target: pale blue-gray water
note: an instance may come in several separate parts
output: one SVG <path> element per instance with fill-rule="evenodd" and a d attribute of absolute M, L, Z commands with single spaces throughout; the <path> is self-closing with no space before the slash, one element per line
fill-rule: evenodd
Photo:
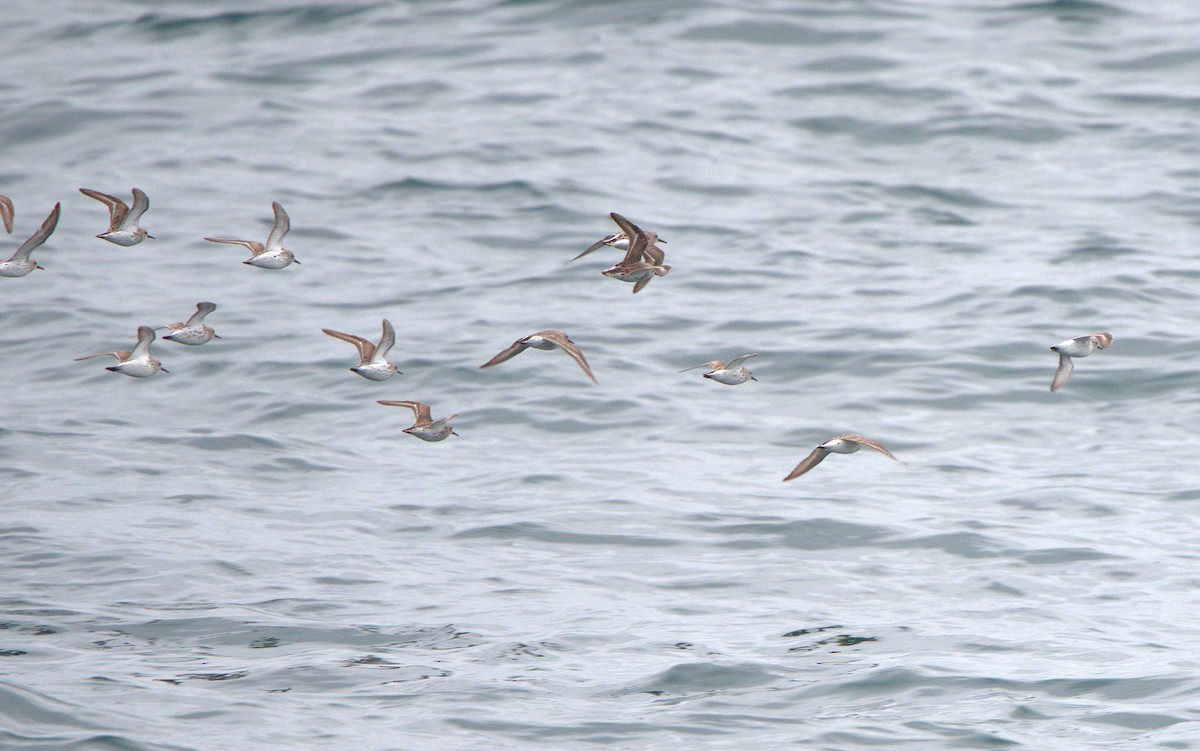
<path fill-rule="evenodd" d="M 1200 470 L 1200 6 L 1191 0 L 628 2 L 509 1 L 401 2 L 18 0 L 4 4 L 0 26 L 0 191 L 16 203 L 16 231 L 0 237 L 5 258 L 62 201 L 62 218 L 30 277 L 0 280 L 0 556 L 0 746 L 6 750 L 541 749 L 1200 749 Z M 168 373 L 134 380 L 73 357 L 129 346 L 137 327 L 184 320 L 202 299 L 220 306 L 208 319 L 222 338 L 199 347 L 154 342 Z M 619 251 L 568 260 L 613 229 L 611 210 L 663 234 L 671 273 L 641 291 L 601 275 Z M 108 214 L 81 186 L 127 197 L 135 185 L 151 196 L 143 224 L 157 238 L 127 249 L 98 240 Z M 303 264 L 272 272 L 245 266 L 242 248 L 204 242 L 206 235 L 266 240 L 274 200 L 292 215 L 287 243 Z M 376 384 L 350 373 L 355 351 L 322 327 L 377 337 L 383 317 L 396 324 L 398 376 Z M 568 331 L 597 372 L 595 387 L 563 353 L 531 350 L 491 370 L 477 367 L 518 337 L 547 327 Z M 847 431 L 882 440 L 904 463 L 869 452 L 833 457 L 792 483 L 780 481 L 817 443 Z M 376 399 L 417 399 L 456 419 L 457 438 L 428 444 L 402 433 L 412 416 Z M 1053 343 L 1110 330 L 1114 346 L 1080 361 L 1068 386 L 1052 395 Z M 757 382 L 723 387 L 684 367 L 750 352 Z"/>

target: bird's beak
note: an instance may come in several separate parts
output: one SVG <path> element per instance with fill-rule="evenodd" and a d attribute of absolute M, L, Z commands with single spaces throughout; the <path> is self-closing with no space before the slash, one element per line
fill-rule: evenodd
<path fill-rule="evenodd" d="M 165 368 L 162 368 L 160 365 L 160 368 L 161 372 L 169 374 L 171 372 Z"/>
<path fill-rule="evenodd" d="M 462 437 L 453 430 L 451 430 L 451 434 L 457 436 Z"/>
<path fill-rule="evenodd" d="M 751 380 L 758 381 L 758 379 L 752 375 L 751 378 Z"/>
<path fill-rule="evenodd" d="M 219 339 L 223 338 L 218 335 L 214 333 L 213 336 L 213 338 Z"/>
<path fill-rule="evenodd" d="M 40 265 L 35 263 L 35 267 L 36 269 L 45 270 L 44 267 L 40 266 Z"/>
<path fill-rule="evenodd" d="M 293 259 L 293 262 L 297 264 L 301 264 L 301 262 L 299 260 L 295 259 Z"/>
<path fill-rule="evenodd" d="M 148 234 L 145 236 L 149 239 L 156 239 L 156 237 L 152 235 Z"/>

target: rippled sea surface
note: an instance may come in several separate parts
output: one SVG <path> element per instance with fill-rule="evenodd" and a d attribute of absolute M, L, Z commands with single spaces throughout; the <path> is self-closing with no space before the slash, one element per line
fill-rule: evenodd
<path fill-rule="evenodd" d="M 0 238 L 5 258 L 61 200 L 63 216 L 30 277 L 0 280 L 0 748 L 27 750 L 394 749 L 1200 749 L 1200 428 L 1200 6 L 1190 0 L 723 2 L 285 2 L 19 0 L 5 5 L 0 33 L 0 191 L 16 203 L 17 229 Z M 201 299 L 219 304 L 209 320 L 222 338 L 201 347 L 154 343 L 170 374 L 132 380 L 73 357 L 128 346 L 138 325 L 184 320 Z M 613 228 L 611 210 L 663 234 L 672 271 L 640 292 L 600 274 L 618 251 L 567 261 Z M 108 215 L 80 186 L 126 196 L 135 184 L 152 198 L 143 223 L 157 239 L 126 249 L 96 239 Z M 378 384 L 354 376 L 352 347 L 320 334 L 325 327 L 376 337 L 383 317 L 396 324 L 398 376 Z M 303 263 L 273 272 L 242 265 L 243 251 L 202 237 L 266 238 L 274 199 L 292 215 L 287 245 Z M 492 370 L 477 367 L 520 335 L 562 328 L 583 348 L 600 382 L 594 387 L 562 353 L 532 350 Z M 845 431 L 880 439 L 904 464 L 868 452 L 834 457 L 792 483 L 780 480 L 816 444 Z M 410 415 L 376 399 L 417 399 L 456 419 L 457 438 L 426 444 L 402 433 Z M 1079 362 L 1070 384 L 1049 394 L 1057 341 L 1111 330 L 1114 346 Z M 727 388 L 683 367 L 750 352 L 758 382 Z"/>

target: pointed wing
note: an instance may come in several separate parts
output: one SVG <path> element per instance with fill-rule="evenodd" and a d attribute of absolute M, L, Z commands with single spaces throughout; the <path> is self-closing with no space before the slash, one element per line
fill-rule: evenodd
<path fill-rule="evenodd" d="M 393 326 L 387 319 L 382 319 L 382 333 L 378 344 L 375 349 L 375 358 L 382 360 L 394 345 L 395 339 L 395 334 Z"/>
<path fill-rule="evenodd" d="M 1073 362 L 1071 357 L 1065 354 L 1059 353 L 1059 364 L 1054 375 L 1050 389 L 1051 393 L 1059 390 L 1069 379 L 1073 371 Z"/>
<path fill-rule="evenodd" d="M 725 366 L 727 368 L 735 368 L 742 364 L 747 359 L 757 356 L 759 353 L 750 353 L 735 358 L 729 361 Z"/>
<path fill-rule="evenodd" d="M 1111 334 L 1106 332 L 1100 332 L 1089 335 L 1096 339 L 1097 348 L 1104 349 L 1111 345 L 1113 338 Z"/>
<path fill-rule="evenodd" d="M 109 209 L 110 213 L 110 220 L 109 231 L 117 231 L 123 228 L 124 223 L 129 210 L 128 206 L 121 200 L 111 195 L 107 194 L 91 189 L 81 188 L 80 192 L 87 196 L 104 203 Z"/>
<path fill-rule="evenodd" d="M 894 461 L 899 461 L 894 455 L 879 443 L 857 434 L 844 434 L 836 438 L 844 439 L 853 441 L 863 446 L 869 448 L 881 453 Z"/>
<path fill-rule="evenodd" d="M 215 310 L 217 306 L 211 302 L 199 302 L 196 307 L 196 311 L 187 321 L 185 325 L 188 327 L 196 326 L 202 324 L 204 317 Z"/>
<path fill-rule="evenodd" d="M 156 335 L 152 327 L 146 326 L 139 326 L 137 333 L 138 335 L 137 342 L 131 354 L 131 359 L 138 358 L 147 355 L 151 342 L 155 341 Z"/>
<path fill-rule="evenodd" d="M 0 195 L 0 217 L 7 233 L 11 234 L 13 229 L 14 215 L 14 207 L 12 201 L 7 197 Z"/>
<path fill-rule="evenodd" d="M 527 349 L 528 345 L 525 342 L 525 337 L 516 341 L 507 348 L 496 355 L 487 362 L 479 367 L 483 369 L 499 364 L 508 360 Z"/>
<path fill-rule="evenodd" d="M 616 240 L 619 237 L 615 234 L 598 241 L 570 260 L 577 260 L 610 243 Z"/>
<path fill-rule="evenodd" d="M 540 336 L 553 342 L 569 356 L 573 359 L 576 363 L 585 373 L 593 383 L 598 383 L 585 358 L 578 346 L 571 342 L 565 333 L 551 330 L 549 331 L 540 332 Z"/>
<path fill-rule="evenodd" d="M 785 482 L 796 478 L 804 474 L 823 461 L 826 456 L 830 453 L 827 449 L 817 447 L 790 472 L 783 480 Z"/>
<path fill-rule="evenodd" d="M 645 287 L 653 277 L 653 274 L 647 274 L 647 275 L 634 284 L 633 291 L 634 295 L 635 294 Z"/>
<path fill-rule="evenodd" d="M 115 357 L 118 362 L 123 362 L 129 359 L 132 353 L 128 351 L 113 351 L 111 352 L 97 353 L 76 358 L 75 361 L 81 361 L 98 357 L 111 356 Z"/>
<path fill-rule="evenodd" d="M 645 250 L 645 256 L 648 261 L 655 265 L 662 265 L 665 260 L 665 253 L 652 242 L 647 236 L 647 246 Z"/>
<path fill-rule="evenodd" d="M 359 353 L 360 360 L 360 364 L 365 364 L 370 361 L 375 352 L 376 348 L 374 344 L 363 338 L 355 335 L 345 333 L 327 329 L 322 329 L 323 333 L 346 342 L 350 343 L 356 347 Z"/>
<path fill-rule="evenodd" d="M 277 202 L 273 202 L 272 206 L 274 213 L 274 223 L 265 247 L 269 250 L 281 249 L 283 237 L 290 231 L 290 221 L 287 214 L 281 205 Z"/>
<path fill-rule="evenodd" d="M 386 406 L 395 406 L 408 408 L 413 411 L 415 418 L 414 427 L 431 424 L 430 407 L 426 404 L 419 402 L 403 400 L 377 400 L 377 403 Z"/>
<path fill-rule="evenodd" d="M 631 222 L 613 211 L 610 216 L 629 240 L 629 246 L 622 264 L 640 263 L 647 246 L 647 239 L 643 231 Z"/>
<path fill-rule="evenodd" d="M 265 252 L 264 248 L 262 244 L 254 241 L 237 240 L 224 238 L 213 238 L 205 237 L 204 239 L 211 242 L 218 243 L 240 245 L 246 248 L 252 253 L 253 258 Z"/>
<path fill-rule="evenodd" d="M 59 220 L 61 204 L 57 204 L 47 217 L 39 229 L 17 249 L 11 259 L 27 259 L 32 251 L 43 244 L 54 231 Z"/>
<path fill-rule="evenodd" d="M 715 361 L 711 361 L 694 366 L 678 371 L 680 373 L 700 368 L 707 368 L 711 371 L 723 369 L 725 365 L 723 361 L 717 360 Z"/>
<path fill-rule="evenodd" d="M 149 206 L 148 196 L 142 191 L 136 187 L 132 189 L 133 197 L 133 203 L 127 214 L 125 221 L 136 227 L 142 215 L 148 210 Z"/>

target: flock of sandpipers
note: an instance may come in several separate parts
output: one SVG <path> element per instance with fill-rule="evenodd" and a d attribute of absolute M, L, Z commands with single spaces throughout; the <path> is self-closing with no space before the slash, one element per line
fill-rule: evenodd
<path fill-rule="evenodd" d="M 666 276 L 670 270 L 656 232 L 643 230 L 618 213 L 609 214 L 619 230 L 601 239 L 571 260 L 577 260 L 605 246 L 626 250 L 621 261 L 602 272 L 606 276 L 633 284 L 633 293 L 639 293 L 653 278 Z M 117 197 L 84 187 L 80 192 L 106 205 L 111 215 L 108 229 L 96 237 L 127 248 L 153 237 L 138 223 L 150 206 L 146 193 L 134 187 L 132 207 Z M 384 318 L 379 343 L 346 333 L 323 328 L 323 333 L 356 346 L 360 362 L 349 370 L 371 381 L 384 381 L 400 371 L 386 358 L 396 339 L 391 323 Z M 241 245 L 252 254 L 243 263 L 263 269 L 281 269 L 300 261 L 281 244 L 290 227 L 289 217 L 281 205 L 273 201 L 274 223 L 265 245 L 256 241 L 206 237 L 209 242 Z M 148 351 L 156 337 L 155 328 L 143 325 L 137 328 L 137 340 L 132 350 L 109 351 L 78 357 L 76 361 L 113 356 L 117 362 L 106 370 L 143 379 L 165 369 Z M 522 337 L 479 367 L 488 368 L 513 358 L 527 348 L 564 350 L 594 384 L 596 379 L 580 348 L 563 331 L 545 330 Z M 1073 373 L 1073 360 L 1110 346 L 1114 338 L 1108 333 L 1100 332 L 1069 339 L 1049 348 L 1060 357 L 1050 388 L 1052 392 L 1061 388 Z M 16 251 L 10 259 L 0 263 L 0 277 L 22 277 L 41 267 L 30 256 L 55 231 L 62 205 L 57 204 L 41 225 Z M 853 433 L 840 435 L 821 443 L 784 478 L 785 482 L 806 473 L 832 453 L 851 454 L 865 447 L 896 459 L 882 444 Z M 433 421 L 428 404 L 405 400 L 377 400 L 380 405 L 406 407 L 414 413 L 414 424 L 402 432 L 433 443 L 456 434 L 450 423 L 457 413 Z M 219 337 L 204 319 L 218 307 L 213 302 L 199 302 L 195 313 L 185 322 L 176 322 L 157 327 L 170 331 L 162 338 L 189 346 L 199 346 Z M 714 360 L 679 371 L 707 368 L 704 377 L 732 387 L 756 379 L 743 362 L 758 355 L 752 352 L 726 361 Z M 13 203 L 0 195 L 0 217 L 7 232 L 12 233 L 14 218 Z"/>

